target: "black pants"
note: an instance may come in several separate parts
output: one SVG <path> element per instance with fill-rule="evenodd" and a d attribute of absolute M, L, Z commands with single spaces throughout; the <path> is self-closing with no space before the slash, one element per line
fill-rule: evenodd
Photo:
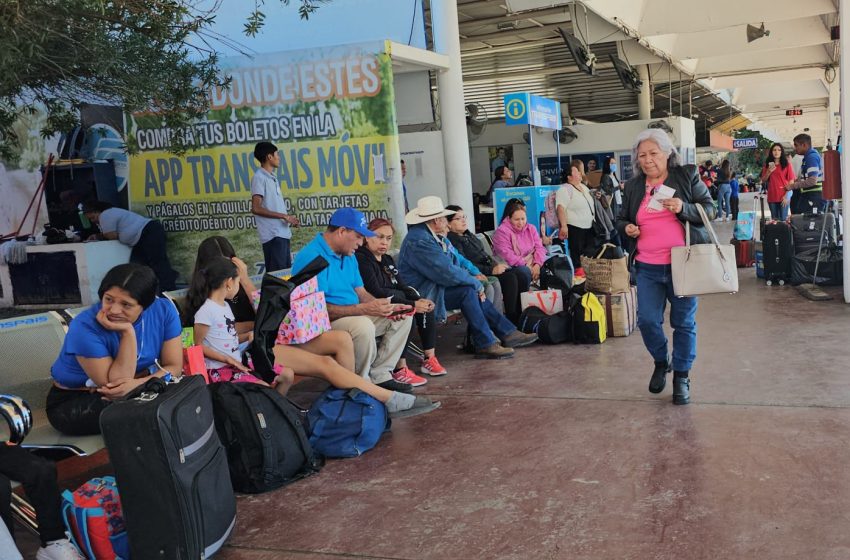
<path fill-rule="evenodd" d="M 164 229 L 158 220 L 153 220 L 144 227 L 138 241 L 132 250 L 130 260 L 135 263 L 143 264 L 150 267 L 158 278 L 160 291 L 173 291 L 176 287 L 176 279 L 178 274 L 171 266 L 166 249 L 166 238 Z"/>
<path fill-rule="evenodd" d="M 505 316 L 516 326 L 519 322 L 521 311 L 520 294 L 529 290 L 530 282 L 528 276 L 524 274 L 516 268 L 512 268 L 497 276 L 501 287 L 505 310 Z"/>
<path fill-rule="evenodd" d="M 291 268 L 291 255 L 290 244 L 291 240 L 286 238 L 276 237 L 262 245 L 264 256 L 264 261 L 267 273 L 283 270 Z"/>
<path fill-rule="evenodd" d="M 593 242 L 593 232 L 592 228 L 580 228 L 572 225 L 568 225 L 568 242 L 570 257 L 576 270 L 581 267 L 581 262 L 580 258 L 585 252 L 587 246 Z"/>
<path fill-rule="evenodd" d="M 739 210 L 739 197 L 730 197 L 730 204 L 732 215 L 733 222 L 737 222 Z"/>
<path fill-rule="evenodd" d="M 423 350 L 431 350 L 435 348 L 437 335 L 437 327 L 433 311 L 426 313 L 416 313 L 414 316 L 414 323 L 418 332 Z M 412 328 L 410 336 L 412 338 L 413 332 Z"/>
<path fill-rule="evenodd" d="M 21 483 L 31 504 L 35 509 L 42 546 L 48 542 L 65 538 L 64 527 L 61 515 L 61 500 L 57 482 L 56 468 L 54 462 L 33 455 L 28 451 L 17 446 L 0 444 L 0 516 L 10 532 L 14 537 L 14 526 L 11 508 L 11 480 Z"/>
<path fill-rule="evenodd" d="M 111 402 L 103 399 L 99 393 L 93 392 L 61 389 L 54 386 L 49 391 L 46 402 L 46 411 L 49 422 L 57 430 L 68 435 L 92 435 L 101 433 L 99 419 L 102 410 Z"/>

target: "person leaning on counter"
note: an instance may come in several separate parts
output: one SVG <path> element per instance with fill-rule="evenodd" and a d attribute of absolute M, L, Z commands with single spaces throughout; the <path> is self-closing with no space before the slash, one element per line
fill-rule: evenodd
<path fill-rule="evenodd" d="M 132 248 L 130 261 L 149 266 L 154 272 L 159 282 L 159 286 L 162 291 L 170 291 L 175 289 L 176 285 L 177 272 L 172 268 L 167 254 L 165 232 L 160 222 L 123 209 L 114 207 L 108 203 L 96 201 L 89 201 L 83 204 L 83 211 L 88 219 L 99 226 L 101 233 L 91 236 L 90 240 L 116 240 Z"/>

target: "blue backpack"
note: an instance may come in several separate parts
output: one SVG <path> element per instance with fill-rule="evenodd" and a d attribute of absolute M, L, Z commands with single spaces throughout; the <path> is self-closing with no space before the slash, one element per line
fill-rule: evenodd
<path fill-rule="evenodd" d="M 325 391 L 314 403 L 307 415 L 309 427 L 309 441 L 315 452 L 330 458 L 356 457 L 371 449 L 376 445 L 382 434 L 390 429 L 391 422 L 384 404 L 373 397 L 357 389 L 336 389 L 332 388 Z"/>

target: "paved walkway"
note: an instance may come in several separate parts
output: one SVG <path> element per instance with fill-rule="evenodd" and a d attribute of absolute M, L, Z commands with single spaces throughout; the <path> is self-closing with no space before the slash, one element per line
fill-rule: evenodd
<path fill-rule="evenodd" d="M 670 384 L 663 395 L 651 395 L 646 388 L 652 365 L 637 333 L 626 339 L 609 339 L 603 346 L 539 346 L 518 350 L 515 360 L 477 361 L 454 350 L 463 327 L 442 328 L 438 354 L 451 373 L 417 390 L 443 401 L 443 408 L 426 416 L 397 421 L 375 449 L 360 458 L 329 461 L 320 474 L 270 494 L 238 497 L 238 525 L 220 560 L 336 559 L 678 559 L 850 559 L 850 484 L 845 473 L 850 462 L 850 307 L 837 298 L 829 302 L 809 302 L 790 286 L 768 288 L 749 270 L 741 270 L 741 293 L 701 298 L 699 312 L 699 356 L 692 372 L 692 405 L 673 407 Z M 719 224 L 721 238 L 729 239 L 732 224 Z M 312 397 L 299 384 L 298 400 Z"/>
<path fill-rule="evenodd" d="M 626 339 L 609 339 L 603 346 L 540 346 L 519 350 L 515 359 L 496 362 L 471 360 L 451 348 L 461 331 L 456 327 L 444 329 L 438 354 L 451 373 L 420 390 L 443 401 L 443 409 L 429 415 L 398 421 L 375 449 L 357 459 L 330 461 L 319 475 L 268 495 L 240 497 L 237 530 L 221 560 L 319 559 L 344 557 L 408 559 L 502 558 L 507 559 L 837 559 L 850 557 L 850 484 L 844 474 L 850 457 L 847 434 L 850 429 L 850 307 L 840 301 L 814 302 L 802 298 L 793 287 L 767 287 L 749 270 L 742 270 L 739 295 L 702 297 L 699 310 L 699 356 L 692 373 L 692 405 L 683 408 L 671 406 L 671 385 L 658 397 L 646 391 L 652 364 L 637 333 Z M 720 224 L 721 237 L 729 238 L 731 224 Z"/>

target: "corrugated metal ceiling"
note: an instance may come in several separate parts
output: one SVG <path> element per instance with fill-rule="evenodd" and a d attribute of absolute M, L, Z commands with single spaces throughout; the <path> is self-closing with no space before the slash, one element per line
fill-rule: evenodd
<path fill-rule="evenodd" d="M 503 94 L 517 91 L 526 91 L 568 103 L 570 117 L 599 122 L 636 119 L 638 110 L 637 94 L 623 88 L 608 59 L 609 54 L 617 55 L 617 42 L 602 42 L 590 45 L 598 61 L 596 77 L 580 73 L 557 31 L 558 26 L 572 32 L 568 8 L 548 8 L 517 14 L 507 14 L 504 0 L 472 0 L 458 3 L 465 100 L 483 105 L 490 119 L 504 119 Z M 653 104 L 652 118 L 660 118 L 672 115 L 693 116 L 698 130 L 709 128 L 739 114 L 719 98 L 686 76 L 671 75 L 672 88 L 665 70 L 661 70 L 652 78 Z"/>

